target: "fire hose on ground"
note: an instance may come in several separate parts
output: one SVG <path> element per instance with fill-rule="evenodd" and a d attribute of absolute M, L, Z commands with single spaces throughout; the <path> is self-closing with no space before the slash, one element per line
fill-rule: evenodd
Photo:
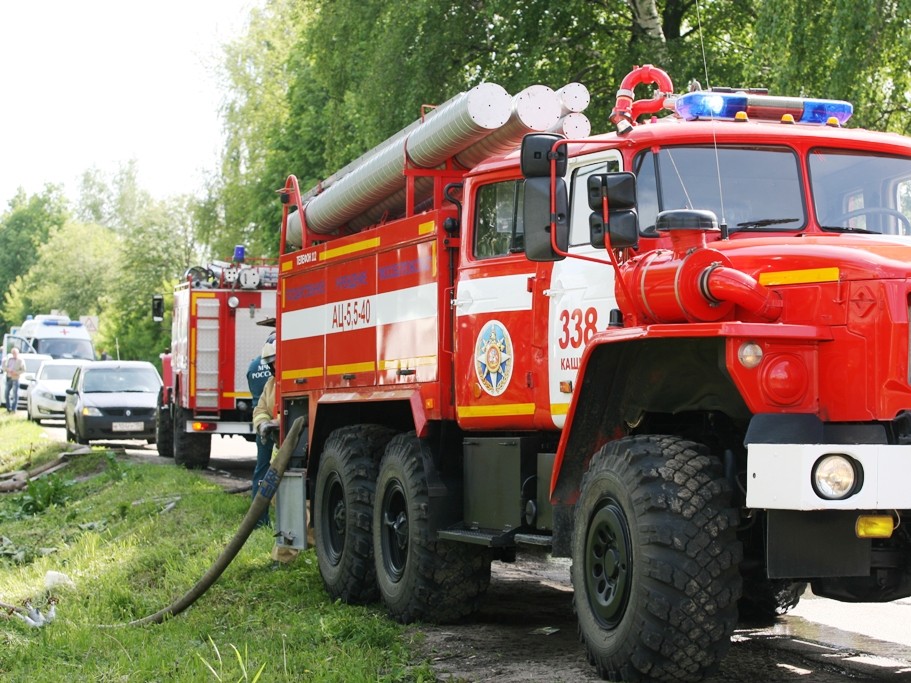
<path fill-rule="evenodd" d="M 168 606 L 149 616 L 129 622 L 132 627 L 155 623 L 162 623 L 166 618 L 178 615 L 196 601 L 215 583 L 243 546 L 262 515 L 266 511 L 278 489 L 279 482 L 284 474 L 306 423 L 306 417 L 299 417 L 294 422 L 272 461 L 269 470 L 259 485 L 256 495 L 237 532 L 210 568 L 188 592 Z"/>

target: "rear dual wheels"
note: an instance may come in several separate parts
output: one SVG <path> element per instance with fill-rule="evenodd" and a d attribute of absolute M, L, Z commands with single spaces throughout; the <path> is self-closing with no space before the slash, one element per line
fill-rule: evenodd
<path fill-rule="evenodd" d="M 424 462 L 430 462 L 430 451 L 414 433 L 397 435 L 388 445 L 379 470 L 376 499 L 373 515 L 373 547 L 375 558 L 377 582 L 381 598 L 391 617 L 403 623 L 423 620 L 441 623 L 454 621 L 475 611 L 489 584 L 491 560 L 489 548 L 476 545 L 437 540 L 430 518 L 431 508 Z"/>
<path fill-rule="evenodd" d="M 580 637 L 600 676 L 613 680 L 698 681 L 714 669 L 728 648 L 737 620 L 737 604 L 741 587 L 738 568 L 742 552 L 736 537 L 737 512 L 730 505 L 730 491 L 719 460 L 707 454 L 705 447 L 671 436 L 635 436 L 609 443 L 595 456 L 584 478 L 576 511 L 572 549 L 572 577 Z"/>
<path fill-rule="evenodd" d="M 315 486 L 315 530 L 317 558 L 325 587 L 331 598 L 351 603 L 364 603 L 380 599 L 395 620 L 405 623 L 421 620 L 440 622 L 454 621 L 476 610 L 490 582 L 491 555 L 486 547 L 437 540 L 430 518 L 431 505 L 424 462 L 431 458 L 426 446 L 413 433 L 396 435 L 390 430 L 374 425 L 359 425 L 336 430 L 327 440 L 321 458 Z"/>
<path fill-rule="evenodd" d="M 320 462 L 315 487 L 314 531 L 318 564 L 325 588 L 330 597 L 350 603 L 364 603 L 374 601 L 378 595 L 372 548 L 372 524 L 378 464 L 386 445 L 395 433 L 386 428 L 375 425 L 356 425 L 335 430 L 326 441 Z"/>
<path fill-rule="evenodd" d="M 186 431 L 186 427 L 191 418 L 188 410 L 176 408 L 173 429 L 172 453 L 175 463 L 188 469 L 205 469 L 209 463 L 211 451 L 211 435 L 207 433 L 195 433 Z"/>

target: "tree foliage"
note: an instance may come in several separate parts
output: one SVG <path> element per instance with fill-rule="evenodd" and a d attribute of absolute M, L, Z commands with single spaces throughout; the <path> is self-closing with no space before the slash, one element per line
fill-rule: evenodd
<path fill-rule="evenodd" d="M 9 210 L 0 217 L 0 291 L 6 293 L 17 278 L 25 275 L 38 258 L 38 247 L 47 242 L 50 234 L 67 220 L 69 209 L 61 187 L 56 185 L 47 185 L 41 194 L 29 196 L 21 189 L 9 203 Z M 0 315 L 0 324 L 4 329 L 13 324 L 18 324 L 23 319 L 12 317 L 5 308 Z M 64 258 L 68 255 L 64 252 L 57 257 Z"/>
<path fill-rule="evenodd" d="M 906 48 L 911 42 L 911 0 L 821 0 L 813 4 L 787 0 L 493 0 L 259 0 L 241 37 L 225 46 L 223 68 L 225 142 L 219 169 L 213 169 L 203 196 L 154 200 L 138 185 L 136 162 L 126 164 L 110 177 L 92 168 L 84 173 L 72 217 L 61 187 L 50 185 L 33 197 L 20 191 L 0 218 L 0 286 L 5 294 L 0 327 L 20 322 L 23 312 L 65 307 L 75 315 L 98 313 L 102 321 L 101 342 L 127 356 L 153 359 L 168 345 L 169 329 L 151 322 L 147 307 L 152 293 L 168 294 L 186 269 L 211 257 L 226 258 L 237 244 L 245 244 L 251 257 L 276 254 L 281 207 L 276 193 L 293 173 L 305 192 L 420 117 L 427 105 L 439 104 L 481 82 L 497 82 L 512 94 L 539 82 L 556 89 L 569 82 L 584 82 L 593 96 L 586 112 L 596 133 L 611 130 L 609 117 L 621 81 L 634 65 L 652 63 L 668 71 L 680 93 L 690 85 L 768 87 L 773 94 L 843 98 L 856 104 L 851 125 L 911 134 L 911 79 Z M 651 88 L 640 85 L 635 97 L 651 97 Z"/>
<path fill-rule="evenodd" d="M 4 299 L 4 316 L 19 323 L 29 314 L 49 313 L 54 310 L 64 311 L 76 319 L 84 315 L 98 315 L 104 309 L 114 276 L 119 268 L 119 241 L 109 229 L 96 224 L 68 222 L 52 232 L 47 241 L 37 247 L 35 264 L 13 282 Z"/>
<path fill-rule="evenodd" d="M 800 3 L 795 0 L 768 0 L 761 4 L 755 23 L 757 58 L 746 66 L 759 79 L 763 79 L 773 91 L 795 95 L 823 96 L 848 100 L 854 104 L 855 112 L 851 125 L 911 134 L 911 72 L 908 68 L 907 46 L 911 44 L 911 0 L 829 0 L 817 3 Z"/>
<path fill-rule="evenodd" d="M 244 215 L 223 230 L 275 252 L 280 207 L 274 192 L 290 173 L 296 175 L 305 191 L 420 117 L 424 106 L 439 104 L 483 81 L 496 82 L 514 94 L 538 82 L 556 89 L 572 81 L 584 81 L 593 95 L 587 112 L 596 130 L 605 130 L 618 83 L 635 63 L 655 62 L 685 81 L 702 73 L 702 40 L 721 77 L 741 76 L 754 3 L 743 0 L 702 0 L 702 16 L 696 17 L 697 3 L 687 0 L 613 2 L 582 0 L 554 3 L 547 0 L 414 0 L 406 4 L 381 0 L 303 0 L 297 13 L 288 10 L 287 0 L 270 0 L 252 22 L 248 34 L 228 51 L 227 76 L 230 90 L 223 169 L 224 184 L 214 189 L 229 216 Z"/>

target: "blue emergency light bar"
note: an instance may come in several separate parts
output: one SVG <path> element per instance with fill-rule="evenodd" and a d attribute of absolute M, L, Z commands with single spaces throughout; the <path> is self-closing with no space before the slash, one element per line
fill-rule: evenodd
<path fill-rule="evenodd" d="M 698 91 L 685 94 L 677 98 L 674 107 L 678 115 L 687 120 L 700 119 L 734 119 L 741 111 L 749 118 L 780 120 L 782 116 L 790 114 L 797 123 L 827 124 L 830 118 L 834 118 L 840 125 L 844 125 L 853 114 L 853 105 L 847 101 L 772 96 L 741 92 L 730 93 L 706 91 Z"/>
<path fill-rule="evenodd" d="M 62 327 L 82 327 L 84 324 L 80 321 L 75 321 L 69 320 L 65 321 L 57 320 L 45 320 L 40 323 L 45 326 Z"/>

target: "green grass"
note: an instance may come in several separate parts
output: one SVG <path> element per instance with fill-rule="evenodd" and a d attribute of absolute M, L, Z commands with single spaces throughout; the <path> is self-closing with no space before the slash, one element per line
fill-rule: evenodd
<path fill-rule="evenodd" d="M 27 598 L 44 613 L 50 596 L 58 600 L 54 622 L 34 629 L 5 610 L 0 610 L 0 680 L 7 682 L 107 681 L 147 683 L 157 681 L 434 681 L 434 674 L 427 663 L 414 664 L 404 630 L 375 607 L 356 607 L 329 601 L 322 587 L 314 551 L 309 549 L 289 565 L 275 565 L 269 555 L 274 541 L 268 529 L 256 530 L 216 584 L 185 612 L 159 625 L 132 627 L 123 624 L 153 613 L 187 592 L 210 566 L 236 530 L 250 503 L 249 494 L 227 494 L 195 473 L 180 468 L 119 460 L 110 453 L 96 448 L 91 454 L 73 457 L 66 469 L 35 482 L 30 491 L 0 495 L 0 602 L 21 606 Z M 40 428 L 19 418 L 0 415 L 0 474 L 57 458 L 63 445 L 47 443 Z M 47 571 L 64 572 L 75 585 L 44 589 Z"/>

